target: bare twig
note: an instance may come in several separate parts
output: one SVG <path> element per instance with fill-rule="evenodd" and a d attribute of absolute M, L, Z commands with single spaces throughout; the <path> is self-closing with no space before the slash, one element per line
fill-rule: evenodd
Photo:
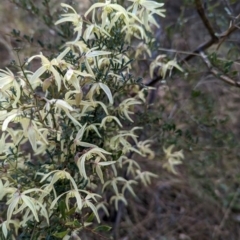
<path fill-rule="evenodd" d="M 233 19 L 230 23 L 229 29 L 228 30 L 232 29 L 233 25 L 236 31 L 237 28 L 238 30 L 239 28 L 239 27 L 236 22 L 237 19 L 238 20 L 240 16 L 240 13 L 235 19 L 234 21 Z M 218 50 L 223 42 L 224 42 L 229 35 L 230 34 L 227 34 L 221 38 L 218 45 L 216 49 Z"/>
<path fill-rule="evenodd" d="M 233 22 L 232 24 L 230 24 L 229 28 L 225 31 L 220 34 L 219 33 L 217 38 L 215 38 L 215 37 L 201 44 L 190 54 L 180 61 L 180 63 L 182 63 L 191 59 L 196 56 L 196 54 L 200 53 L 200 52 L 205 50 L 210 47 L 214 44 L 218 43 L 230 36 L 232 33 L 238 29 L 237 24 L 236 26 Z M 238 17 L 239 19 L 239 16 Z"/>
<path fill-rule="evenodd" d="M 240 82 L 238 81 L 236 81 L 232 79 L 226 75 L 214 68 L 208 58 L 206 54 L 202 51 L 201 50 L 200 54 L 204 62 L 208 68 L 211 73 L 221 80 L 228 84 L 233 86 L 240 87 Z"/>
<path fill-rule="evenodd" d="M 223 227 L 227 219 L 228 218 L 231 211 L 232 207 L 236 200 L 239 195 L 239 189 L 240 191 L 239 187 L 234 194 L 234 195 L 227 209 L 225 210 L 224 215 L 218 227 L 214 229 L 213 234 L 213 238 L 215 237 L 217 230 L 221 230 Z"/>
<path fill-rule="evenodd" d="M 218 40 L 218 38 L 215 34 L 215 32 L 207 17 L 205 13 L 205 9 L 204 8 L 201 0 L 195 0 L 195 4 L 197 9 L 197 11 L 199 15 L 202 20 L 202 21 L 209 33 L 212 39 Z"/>

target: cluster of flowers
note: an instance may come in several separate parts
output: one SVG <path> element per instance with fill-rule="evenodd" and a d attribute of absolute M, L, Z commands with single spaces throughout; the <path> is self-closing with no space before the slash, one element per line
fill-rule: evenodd
<path fill-rule="evenodd" d="M 66 224 L 60 223 L 63 239 L 68 239 L 90 223 L 85 221 L 88 211 L 92 211 L 98 222 L 101 222 L 97 211 L 101 208 L 108 216 L 108 212 L 105 202 L 101 200 L 104 191 L 112 189 L 114 194 L 110 199 L 110 204 L 114 203 L 117 210 L 119 201 L 128 204 L 124 194 L 127 189 L 135 197 L 133 186 L 139 179 L 145 185 L 149 184 L 150 178 L 157 176 L 147 171 L 142 171 L 138 163 L 129 157 L 132 152 L 148 158 L 153 158 L 154 154 L 150 147 L 150 140 L 139 141 L 136 133 L 140 129 L 133 125 L 133 120 L 134 106 L 145 103 L 145 88 L 141 89 L 134 95 L 128 93 L 128 86 L 133 86 L 137 84 L 129 72 L 131 67 L 130 60 L 124 47 L 134 39 L 145 40 L 143 50 L 148 51 L 147 44 L 150 40 L 147 33 L 151 30 L 151 25 L 159 26 L 152 15 L 164 16 L 162 8 L 163 4 L 145 0 L 129 0 L 129 7 L 125 8 L 110 0 L 106 0 L 105 3 L 94 3 L 83 17 L 67 4 L 60 4 L 66 11 L 56 23 L 56 25 L 68 22 L 72 24 L 76 39 L 65 44 L 62 52 L 51 59 L 41 53 L 32 57 L 21 67 L 21 71 L 15 74 L 8 69 L 0 71 L 0 124 L 1 128 L 0 149 L 0 199 L 6 199 L 7 210 L 6 219 L 1 222 L 2 233 L 5 238 L 17 236 L 19 229 L 29 228 L 29 224 L 34 222 L 34 232 L 39 231 L 39 239 L 45 236 L 46 232 L 42 231 L 62 217 Z M 33 73 L 26 68 L 34 58 L 39 58 L 41 62 L 41 67 Z M 134 126 L 132 129 L 122 127 L 127 122 Z M 77 214 L 81 215 L 82 220 L 76 225 Z M 123 169 L 129 180 L 124 178 Z M 117 44 L 110 48 L 111 43 Z M 102 186 L 101 193 L 98 186 Z M 50 234 L 57 234 L 57 231 Z"/>

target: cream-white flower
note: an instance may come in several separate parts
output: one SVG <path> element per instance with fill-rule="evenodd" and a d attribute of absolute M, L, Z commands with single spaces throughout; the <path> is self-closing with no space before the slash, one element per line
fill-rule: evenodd
<path fill-rule="evenodd" d="M 28 59 L 28 63 L 32 61 L 35 58 L 40 58 L 42 62 L 42 66 L 33 74 L 30 80 L 33 82 L 40 77 L 43 73 L 48 72 L 53 74 L 56 84 L 58 88 L 58 92 L 59 90 L 60 92 L 62 79 L 59 73 L 56 69 L 55 67 L 59 67 L 64 56 L 69 52 L 70 48 L 66 48 L 57 58 L 55 58 L 52 60 L 51 61 L 42 54 L 33 56 L 32 57 Z"/>
<path fill-rule="evenodd" d="M 2 231 L 5 238 L 6 240 L 7 238 L 8 232 L 11 228 L 10 229 L 9 224 L 12 224 L 14 226 L 15 230 L 15 233 L 17 237 L 18 235 L 18 231 L 21 226 L 20 221 L 16 219 L 15 220 L 11 220 L 10 218 L 9 223 L 7 220 L 2 222 L 0 225 L 1 228 L 2 226 Z"/>
<path fill-rule="evenodd" d="M 121 12 L 128 21 L 129 18 L 126 9 L 124 8 L 120 5 L 115 3 L 111 3 L 111 0 L 106 0 L 105 3 L 96 3 L 91 6 L 85 14 L 85 18 L 92 10 L 93 12 L 93 17 L 95 14 L 95 9 L 98 8 L 102 8 L 102 26 L 100 27 L 104 28 L 108 22 L 108 14 L 114 11 L 119 12 Z"/>
<path fill-rule="evenodd" d="M 16 190 L 12 195 L 10 199 L 8 200 L 6 204 L 10 206 L 8 206 L 7 215 L 7 226 L 9 225 L 12 215 L 21 212 L 26 208 L 30 210 L 34 217 L 37 222 L 39 222 L 39 214 L 43 215 L 46 219 L 48 224 L 49 224 L 49 220 L 48 216 L 47 211 L 43 204 L 35 198 L 31 197 L 27 195 L 33 192 L 43 192 L 43 190 L 36 188 L 31 188 L 33 189 L 29 189 L 22 192 L 20 190 Z M 37 211 L 40 207 L 41 211 Z"/>
<path fill-rule="evenodd" d="M 11 103 L 13 107 L 16 107 L 16 105 L 20 98 L 21 93 L 20 88 L 20 86 L 14 74 L 7 68 L 6 68 L 7 70 L 0 69 L 0 92 L 2 96 L 3 94 L 6 102 L 6 99 L 12 100 L 13 99 L 15 101 L 11 102 Z M 15 93 L 11 90 L 14 89 L 15 91 Z"/>
<path fill-rule="evenodd" d="M 176 59 L 168 61 L 165 60 L 166 56 L 167 55 L 158 55 L 155 60 L 150 64 L 150 75 L 152 79 L 155 68 L 159 68 L 158 72 L 165 80 L 167 72 L 169 70 L 171 71 L 174 67 L 178 69 L 178 70 L 183 72 L 183 69 L 178 65 Z"/>
<path fill-rule="evenodd" d="M 118 111 L 121 117 L 125 117 L 126 118 L 130 121 L 132 122 L 134 121 L 130 118 L 129 114 L 134 114 L 134 112 L 129 110 L 129 108 L 133 107 L 135 105 L 140 104 L 142 103 L 134 98 L 128 98 L 124 100 L 120 103 L 120 104 L 118 108 Z"/>
<path fill-rule="evenodd" d="M 172 150 L 174 147 L 174 145 L 172 145 L 167 148 L 168 149 L 163 148 L 164 152 L 166 156 L 167 162 L 166 161 L 163 165 L 163 168 L 165 168 L 170 172 L 174 174 L 177 174 L 177 171 L 175 169 L 175 165 L 177 165 L 182 164 L 181 158 L 182 159 L 184 159 L 184 156 L 182 150 L 178 151 L 172 152 Z"/>
<path fill-rule="evenodd" d="M 79 158 L 77 153 L 76 158 L 76 163 L 79 169 L 79 171 L 80 175 L 87 179 L 87 177 L 85 165 L 85 161 L 87 161 L 94 157 L 96 158 L 98 156 L 102 159 L 106 161 L 106 156 L 105 158 L 104 154 L 111 155 L 111 153 L 104 150 L 104 149 L 97 147 L 91 149 L 90 150 L 83 154 L 82 154 Z"/>
<path fill-rule="evenodd" d="M 98 156 L 98 158 L 97 156 L 93 164 L 93 169 L 97 171 L 96 172 L 101 181 L 102 185 L 104 182 L 103 173 L 101 169 L 101 166 L 107 166 L 113 164 L 115 164 L 115 161 L 111 161 L 99 162 L 101 161 L 101 157 Z"/>
<path fill-rule="evenodd" d="M 106 117 L 102 119 L 100 126 L 100 128 L 102 128 L 106 129 L 106 123 L 109 123 L 113 121 L 119 125 L 119 127 L 122 127 L 122 125 L 118 118 L 114 116 L 106 116 Z"/>
<path fill-rule="evenodd" d="M 82 140 L 87 124 L 86 122 L 80 129 L 76 135 L 76 136 L 73 142 L 72 149 L 72 150 L 74 154 L 76 150 L 76 146 L 79 146 L 91 148 L 98 147 L 95 145 L 90 143 L 84 142 Z"/>
<path fill-rule="evenodd" d="M 48 178 L 51 178 L 49 186 L 53 186 L 59 179 L 66 179 L 70 180 L 71 183 L 73 188 L 76 190 L 78 190 L 76 182 L 74 180 L 71 175 L 67 171 L 63 170 L 54 170 L 47 174 L 45 174 L 41 180 L 41 182 L 46 181 L 44 180 L 48 180 Z"/>
<path fill-rule="evenodd" d="M 67 102 L 61 99 L 52 99 L 48 101 L 49 103 L 53 105 L 57 112 L 57 110 L 63 110 L 66 114 L 72 121 L 75 124 L 79 126 L 83 126 L 70 114 L 70 112 L 74 112 L 75 111 L 72 106 L 67 103 Z"/>
<path fill-rule="evenodd" d="M 151 182 L 151 178 L 153 177 L 155 178 L 159 177 L 157 175 L 150 172 L 146 171 L 141 172 L 140 170 L 136 170 L 137 176 L 135 178 L 136 180 L 140 179 L 141 181 L 144 185 L 144 186 L 148 186 Z"/>
<path fill-rule="evenodd" d="M 70 5 L 63 3 L 61 3 L 61 6 L 71 10 L 74 12 L 72 13 L 61 14 L 62 18 L 55 23 L 55 25 L 57 25 L 66 22 L 71 22 L 73 24 L 74 28 L 74 32 L 77 32 L 77 35 L 76 40 L 79 40 L 82 34 L 83 22 L 83 20 L 81 16 L 76 12 L 74 8 L 73 9 Z"/>
<path fill-rule="evenodd" d="M 138 144 L 137 145 L 139 149 L 143 156 L 147 156 L 149 159 L 153 159 L 155 155 L 154 151 L 150 149 L 150 145 L 151 147 L 150 143 L 153 141 L 149 140 L 147 140 L 143 141 L 138 142 Z"/>
<path fill-rule="evenodd" d="M 104 91 L 108 98 L 110 104 L 113 104 L 113 97 L 111 91 L 107 85 L 103 83 L 99 82 L 94 82 L 96 83 L 93 83 L 86 97 L 90 99 L 91 102 L 94 102 L 94 98 L 93 100 L 94 94 L 100 94 L 100 91 L 98 90 L 102 89 Z"/>

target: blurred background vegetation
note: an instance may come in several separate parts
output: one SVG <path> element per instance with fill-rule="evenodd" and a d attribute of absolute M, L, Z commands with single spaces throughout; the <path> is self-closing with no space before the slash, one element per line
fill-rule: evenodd
<path fill-rule="evenodd" d="M 153 139 L 153 148 L 156 154 L 155 160 L 149 161 L 139 158 L 139 163 L 147 170 L 158 174 L 159 178 L 152 183 L 151 187 L 137 189 L 139 199 L 130 199 L 127 207 L 122 207 L 118 214 L 112 208 L 111 217 L 104 219 L 105 223 L 113 227 L 111 234 L 115 239 L 202 240 L 216 239 L 227 240 L 240 240 L 240 163 L 239 143 L 240 139 L 239 108 L 240 98 L 239 85 L 234 86 L 226 83 L 221 78 L 222 74 L 236 82 L 240 81 L 240 26 L 239 22 L 240 5 L 239 1 L 229 0 L 216 1 L 212 0 L 199 1 L 195 0 L 164 1 L 166 10 L 166 18 L 157 19 L 161 27 L 155 30 L 156 41 L 152 48 L 153 57 L 136 62 L 134 72 L 144 77 L 144 83 L 152 82 L 149 75 L 149 64 L 157 55 L 166 54 L 169 59 L 177 58 L 185 72 L 173 72 L 164 80 L 160 79 L 152 84 L 156 89 L 149 97 L 149 102 L 145 109 L 141 109 L 141 114 L 135 117 L 136 126 L 144 126 L 144 136 Z M 60 2 L 56 0 L 2 0 L 0 7 L 0 54 L 1 58 L 0 67 L 8 67 L 13 68 L 12 61 L 23 61 L 32 55 L 41 51 L 48 55 L 55 54 L 65 41 L 72 39 L 70 31 L 54 25 L 60 14 Z M 214 32 L 217 36 L 226 31 L 232 26 L 236 26 L 236 30 L 207 47 L 203 49 L 211 64 L 220 73 L 214 75 L 211 68 L 207 67 L 198 51 L 192 59 L 186 59 L 198 46 L 211 39 L 209 32 L 198 13 L 197 6 L 199 2 Z M 177 175 L 168 172 L 161 167 L 165 162 L 163 148 L 174 144 L 176 150 L 183 149 L 185 157 L 183 164 L 177 167 Z M 95 1 L 82 0 L 62 1 L 71 5 L 82 13 Z M 82 239 L 110 239 L 109 233 L 97 235 L 87 231 L 83 233 Z M 37 59 L 31 67 L 33 71 L 38 68 L 39 63 Z"/>

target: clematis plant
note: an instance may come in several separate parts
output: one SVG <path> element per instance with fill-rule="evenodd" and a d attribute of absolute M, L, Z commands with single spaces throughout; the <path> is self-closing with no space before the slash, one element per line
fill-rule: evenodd
<path fill-rule="evenodd" d="M 132 57 L 129 47 L 143 46 L 136 54 L 141 55 L 144 50 L 151 57 L 151 53 L 147 46 L 152 40 L 149 32 L 152 25 L 156 25 L 154 14 L 163 16 L 162 4 L 151 1 L 127 1 L 127 6 L 122 6 L 115 1 L 107 0 L 103 2 L 93 4 L 83 17 L 71 6 L 64 3 L 60 4 L 65 11 L 55 25 L 71 24 L 76 37 L 72 40 L 67 39 L 55 57 L 42 53 L 30 57 L 24 65 L 20 65 L 20 72 L 14 73 L 8 69 L 0 70 L 0 125 L 2 133 L 0 140 L 0 199 L 6 203 L 6 211 L 0 223 L 0 239 L 19 239 L 18 233 L 25 234 L 27 239 L 51 239 L 55 237 L 63 239 L 80 239 L 81 232 L 87 226 L 97 224 L 103 220 L 98 211 L 102 209 L 109 216 L 108 206 L 118 209 L 119 201 L 128 204 L 127 190 L 133 197 L 137 196 L 134 186 L 142 182 L 146 187 L 155 174 L 141 170 L 135 156 L 139 155 L 145 158 L 154 158 L 154 153 L 151 149 L 151 140 L 139 140 L 138 135 L 142 128 L 134 123 L 136 113 L 146 101 L 144 94 L 149 89 L 131 75 Z M 41 59 L 41 65 L 35 72 L 31 72 L 28 68 L 34 58 Z M 180 153 L 175 155 L 166 149 L 169 159 L 179 159 Z M 156 67 L 162 67 L 158 60 L 151 67 L 151 74 Z M 174 61 L 167 66 L 179 68 Z M 138 89 L 134 94 L 127 89 Z M 129 154 L 133 154 L 130 159 Z"/>

